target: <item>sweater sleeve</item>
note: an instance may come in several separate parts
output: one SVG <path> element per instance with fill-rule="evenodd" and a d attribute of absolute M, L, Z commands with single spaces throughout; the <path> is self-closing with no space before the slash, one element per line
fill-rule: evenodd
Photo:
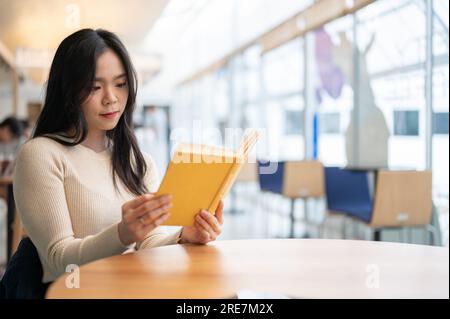
<path fill-rule="evenodd" d="M 118 237 L 118 224 L 113 224 L 97 234 L 80 238 L 75 238 L 68 207 L 66 202 L 64 181 L 65 175 L 65 166 L 64 157 L 58 146 L 47 143 L 40 145 L 38 138 L 25 144 L 22 148 L 18 156 L 14 174 L 14 194 L 17 208 L 28 235 L 36 246 L 42 263 L 46 265 L 55 279 L 66 271 L 66 267 L 70 264 L 82 265 L 92 261 L 124 252 L 128 247 L 123 245 Z"/>
<path fill-rule="evenodd" d="M 149 233 L 143 241 L 137 244 L 136 248 L 138 250 L 156 247 L 167 245 L 177 244 L 180 238 L 181 232 L 181 227 L 171 227 L 159 226 Z M 145 177 L 145 182 L 149 186 L 150 192 L 156 192 L 159 186 L 160 181 L 159 176 L 156 165 L 154 161 L 150 155 L 144 154 L 147 166 L 147 173 Z"/>

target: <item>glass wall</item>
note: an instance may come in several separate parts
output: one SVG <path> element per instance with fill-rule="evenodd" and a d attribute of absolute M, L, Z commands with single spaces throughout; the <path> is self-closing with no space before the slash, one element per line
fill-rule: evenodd
<path fill-rule="evenodd" d="M 440 212 L 447 218 L 443 228 L 448 229 L 449 167 L 449 77 L 448 0 L 433 0 L 432 69 L 432 123 L 427 123 L 427 96 L 426 87 L 427 37 L 427 0 L 377 0 L 353 14 L 336 19 L 300 38 L 294 39 L 270 51 L 261 53 L 258 44 L 236 54 L 220 69 L 176 89 L 173 113 L 178 113 L 172 127 L 183 123 L 192 128 L 193 119 L 202 119 L 214 127 L 256 127 L 266 129 L 267 135 L 264 141 L 267 156 L 274 160 L 302 160 L 311 156 L 320 160 L 327 166 L 371 167 L 397 169 L 433 169 L 433 199 Z M 201 70 L 200 64 L 189 59 L 213 60 L 221 57 L 298 12 L 312 2 L 250 0 L 244 1 L 213 1 L 210 8 L 201 13 L 195 26 L 186 31 L 181 42 L 182 48 L 189 47 L 184 64 L 190 64 L 190 69 Z M 205 28 L 203 14 L 212 16 L 222 14 L 227 21 L 217 20 L 221 27 Z M 432 124 L 432 147 L 427 146 L 427 130 Z M 427 167 L 427 152 L 431 148 L 431 167 Z M 194 54 L 203 50 L 215 51 L 208 54 Z M 217 38 L 225 34 L 224 40 L 219 45 Z"/>
<path fill-rule="evenodd" d="M 353 134 L 350 129 L 353 105 L 353 51 L 352 47 L 353 35 L 353 19 L 350 15 L 336 20 L 313 32 L 314 37 L 313 48 L 308 62 L 314 66 L 315 72 L 305 75 L 310 77 L 315 93 L 315 100 L 308 102 L 315 108 L 317 125 L 315 133 L 317 137 L 317 144 L 313 146 L 318 159 L 328 166 L 339 166 L 352 165 L 353 151 L 352 152 L 353 142 L 352 138 Z"/>
<path fill-rule="evenodd" d="M 284 45 L 265 54 L 262 59 L 263 89 L 262 97 L 263 101 L 262 106 L 265 112 L 264 123 L 263 127 L 267 129 L 268 139 L 268 146 L 271 151 L 271 157 L 277 157 L 281 160 L 298 160 L 303 158 L 305 147 L 304 143 L 303 120 L 304 100 L 303 96 L 304 86 L 304 57 L 303 40 L 296 39 Z"/>
<path fill-rule="evenodd" d="M 357 12 L 356 19 L 351 15 L 333 21 L 314 31 L 314 49 L 306 58 L 314 71 L 306 75 L 313 84 L 315 93 L 315 100 L 307 102 L 315 110 L 317 126 L 314 153 L 327 165 L 425 169 L 426 165 L 425 112 L 426 0 L 379 0 Z M 210 114 L 217 119 L 208 124 L 217 125 L 250 126 L 267 128 L 269 135 L 268 148 L 276 149 L 281 159 L 304 158 L 305 143 L 303 131 L 304 89 L 304 68 L 305 52 L 303 39 L 296 39 L 261 56 L 256 45 L 229 61 L 230 73 L 224 76 L 223 70 L 212 75 L 210 80 L 200 79 L 181 88 L 196 101 L 185 107 L 190 110 L 184 120 L 195 119 L 195 114 Z M 272 26 L 308 5 L 304 2 L 294 5 L 287 2 L 283 5 L 266 0 L 262 3 L 254 1 L 212 1 L 182 38 L 181 45 L 185 50 L 187 59 L 181 62 L 190 65 L 189 69 L 199 69 L 201 63 L 193 60 L 209 61 L 217 58 Z M 447 177 L 443 163 L 448 163 L 448 127 L 445 120 L 448 115 L 448 25 L 448 1 L 433 1 L 435 9 L 434 34 L 433 120 L 436 124 L 433 139 L 433 166 Z M 205 97 L 208 93 L 201 88 L 215 87 L 221 82 L 221 96 L 218 100 L 213 96 Z M 223 13 L 219 27 L 204 28 L 207 19 L 215 19 L 218 13 Z M 358 78 L 356 82 L 358 96 L 354 96 L 353 78 L 355 61 L 357 62 Z M 264 18 L 275 6 L 278 13 L 263 23 Z M 439 181 L 441 191 L 448 194 L 443 185 L 448 183 L 448 179 Z M 228 34 L 220 45 L 216 42 L 220 34 Z M 352 113 L 354 102 L 357 101 L 357 114 Z M 221 105 L 218 112 L 209 102 Z M 357 126 L 353 127 L 354 116 L 358 116 Z M 243 13 L 254 12 L 250 17 Z M 197 112 L 200 108 L 207 113 Z"/>
<path fill-rule="evenodd" d="M 277 149 L 273 153 L 285 159 L 304 158 L 304 141 L 302 136 L 303 108 L 303 40 L 297 39 L 261 57 L 260 46 L 253 46 L 229 60 L 225 68 L 208 75 L 211 79 L 211 85 L 207 84 L 200 78 L 177 87 L 174 93 L 172 114 L 182 114 L 182 119 L 172 119 L 172 128 L 187 127 L 193 132 L 193 120 L 201 120 L 203 128 L 207 125 L 220 128 L 229 127 L 250 127 L 267 128 L 267 149 Z M 178 48 L 184 55 L 173 62 L 179 67 L 174 78 L 183 80 L 211 63 L 224 56 L 235 48 L 254 38 L 310 5 L 313 0 L 295 1 L 285 0 L 276 2 L 272 0 L 227 1 L 213 0 L 201 10 L 192 25 L 187 28 L 180 39 Z M 208 93 L 201 89 L 212 88 Z M 267 98 L 263 88 L 267 88 Z M 203 114 L 200 109 L 207 110 Z M 209 102 L 209 109 L 205 104 Z"/>
<path fill-rule="evenodd" d="M 368 81 L 373 89 L 373 106 L 381 111 L 388 128 L 388 167 L 393 168 L 426 169 L 426 151 L 425 147 L 426 137 L 425 114 L 426 116 L 425 85 L 426 17 L 423 10 L 423 0 L 388 1 L 380 0 L 358 12 L 358 48 L 363 54 L 361 64 L 361 82 Z"/>
<path fill-rule="evenodd" d="M 373 88 L 375 104 L 382 112 L 387 122 L 390 133 L 388 159 L 390 168 L 426 169 L 426 106 L 425 80 L 426 76 L 426 50 L 427 36 L 426 23 L 427 11 L 426 0 L 416 0 L 394 1 L 380 0 L 358 12 L 358 42 L 359 50 L 366 51 L 366 61 L 368 74 Z M 449 54 L 448 29 L 448 1 L 432 1 L 434 9 L 433 16 L 433 49 L 432 120 L 432 149 L 433 195 L 436 204 L 448 212 L 448 192 L 449 186 L 448 173 L 449 154 L 448 123 L 449 101 L 448 93 L 449 81 L 449 71 L 448 58 Z"/>
<path fill-rule="evenodd" d="M 443 237 L 447 241 L 446 245 L 448 245 L 449 213 L 449 112 L 449 2 L 445 0 L 434 0 L 433 5 L 434 16 L 433 23 L 433 77 L 432 94 L 433 98 L 432 139 L 432 159 L 433 181 L 433 199 L 440 212 L 442 228 L 446 232 Z"/>
<path fill-rule="evenodd" d="M 433 144 L 432 148 L 433 154 L 433 170 L 438 174 L 434 174 L 435 192 L 435 198 L 447 198 L 447 212 L 448 210 L 449 182 L 449 173 L 448 169 L 449 157 L 449 31 L 449 1 L 438 0 L 433 2 L 434 7 L 433 36 L 433 62 L 434 66 L 433 73 Z"/>

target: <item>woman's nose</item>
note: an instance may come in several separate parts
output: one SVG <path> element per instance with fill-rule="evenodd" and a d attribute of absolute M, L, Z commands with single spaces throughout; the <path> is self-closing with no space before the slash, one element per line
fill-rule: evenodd
<path fill-rule="evenodd" d="M 107 88 L 105 91 L 104 99 L 104 104 L 113 104 L 117 102 L 117 98 L 112 89 L 111 88 Z"/>

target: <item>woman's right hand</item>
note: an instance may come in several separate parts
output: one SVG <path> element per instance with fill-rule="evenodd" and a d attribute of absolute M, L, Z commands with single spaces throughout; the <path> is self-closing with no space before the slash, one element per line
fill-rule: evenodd
<path fill-rule="evenodd" d="M 142 241 L 147 235 L 149 233 L 165 221 L 170 215 L 169 210 L 172 206 L 171 201 L 171 195 L 166 195 L 156 196 L 153 194 L 145 194 L 125 203 L 122 207 L 122 220 L 118 226 L 119 238 L 123 245 L 127 246 L 133 243 Z"/>

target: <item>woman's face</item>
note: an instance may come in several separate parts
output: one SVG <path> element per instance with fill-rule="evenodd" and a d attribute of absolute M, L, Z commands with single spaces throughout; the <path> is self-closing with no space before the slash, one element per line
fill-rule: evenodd
<path fill-rule="evenodd" d="M 108 49 L 98 57 L 96 64 L 96 70 L 94 83 L 90 94 L 86 100 L 81 106 L 81 109 L 87 122 L 89 131 L 106 131 L 115 128 L 126 106 L 128 95 L 128 85 L 125 70 L 118 56 L 110 49 Z"/>

